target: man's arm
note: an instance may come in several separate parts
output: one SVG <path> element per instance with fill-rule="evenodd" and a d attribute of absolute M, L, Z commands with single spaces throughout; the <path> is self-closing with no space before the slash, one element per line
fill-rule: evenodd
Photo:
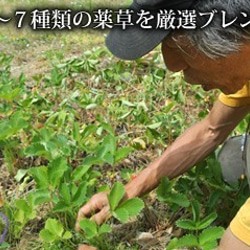
<path fill-rule="evenodd" d="M 246 106 L 234 108 L 226 106 L 219 101 L 217 101 L 208 115 L 205 119 L 188 129 L 179 137 L 176 140 L 165 152 L 145 169 L 132 181 L 126 185 L 126 198 L 130 198 L 143 195 L 157 187 L 162 177 L 165 176 L 171 179 L 180 175 L 202 160 L 217 148 L 217 146 L 223 142 L 236 126 L 245 116 L 250 110 L 250 106 Z"/>
<path fill-rule="evenodd" d="M 162 177 L 165 176 L 171 179 L 182 174 L 209 155 L 217 146 L 225 140 L 230 133 L 249 111 L 250 110 L 250 106 L 246 106 L 235 108 L 229 107 L 217 101 L 211 111 L 205 119 L 198 123 L 197 123 L 183 133 L 171 146 L 167 148 L 163 155 L 158 158 L 154 161 L 146 168 L 133 180 L 126 185 L 126 194 L 124 199 L 132 198 L 137 196 L 141 196 L 157 187 Z M 79 211 L 77 221 L 78 222 L 84 217 L 89 217 L 95 213 L 95 215 L 91 218 L 101 225 L 110 215 L 109 210 L 109 206 L 107 198 L 107 193 L 100 193 L 93 196 L 88 203 L 83 206 Z M 76 223 L 76 228 L 79 229 L 78 223 Z"/>

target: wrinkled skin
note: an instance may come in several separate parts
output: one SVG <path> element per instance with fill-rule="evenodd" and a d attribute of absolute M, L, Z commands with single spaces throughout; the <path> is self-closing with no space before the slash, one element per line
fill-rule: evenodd
<path fill-rule="evenodd" d="M 191 84 L 199 84 L 207 91 L 213 89 L 219 89 L 226 94 L 233 94 L 242 88 L 250 78 L 250 59 L 249 61 L 250 47 L 248 44 L 241 47 L 240 51 L 236 53 L 228 55 L 227 57 L 219 58 L 215 60 L 209 58 L 191 45 L 184 35 L 177 33 L 173 33 L 173 35 L 164 39 L 162 43 L 162 52 L 165 63 L 168 69 L 174 72 L 183 71 L 185 81 Z"/>

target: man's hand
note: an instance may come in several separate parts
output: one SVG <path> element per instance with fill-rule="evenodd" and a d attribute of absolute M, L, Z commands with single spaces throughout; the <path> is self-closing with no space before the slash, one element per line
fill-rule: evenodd
<path fill-rule="evenodd" d="M 97 248 L 87 245 L 83 244 L 85 245 L 80 245 L 77 250 L 99 250 Z"/>
<path fill-rule="evenodd" d="M 92 197 L 89 202 L 88 202 L 79 210 L 77 219 L 75 227 L 78 232 L 80 229 L 79 224 L 80 220 L 86 217 L 89 218 L 94 221 L 99 225 L 100 225 L 106 221 L 106 220 L 111 217 L 109 204 L 107 196 L 108 192 L 102 192 L 92 196 Z"/>

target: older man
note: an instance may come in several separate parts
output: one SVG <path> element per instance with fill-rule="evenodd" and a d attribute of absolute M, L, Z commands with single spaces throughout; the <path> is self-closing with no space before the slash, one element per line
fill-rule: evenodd
<path fill-rule="evenodd" d="M 208 1 L 200 0 L 154 0 L 134 0 L 131 7 L 135 12 L 141 9 L 145 9 L 153 12 L 160 9 L 175 10 L 194 9 L 199 12 L 206 13 L 217 10 L 227 14 L 224 19 L 219 15 L 215 16 L 214 20 L 205 28 L 190 31 L 182 30 L 165 31 L 153 29 L 149 31 L 141 30 L 134 27 L 123 31 L 117 28 L 110 33 L 107 39 L 107 45 L 111 52 L 120 58 L 133 60 L 146 54 L 161 42 L 162 44 L 162 53 L 167 68 L 172 71 L 183 71 L 184 79 L 191 84 L 200 84 L 206 90 L 219 88 L 222 92 L 208 116 L 202 121 L 197 123 L 187 130 L 158 158 L 139 174 L 136 178 L 126 185 L 126 198 L 131 198 L 142 195 L 156 188 L 163 176 L 173 178 L 182 174 L 207 156 L 221 144 L 235 127 L 246 115 L 250 109 L 250 34 L 246 26 L 240 24 L 247 22 L 241 12 L 250 13 L 250 0 L 212 0 Z M 219 249 L 233 250 L 237 249 L 250 250 L 250 198 L 242 207 L 226 231 L 220 243 Z M 100 193 L 93 196 L 89 202 L 79 210 L 78 221 L 85 216 L 87 217 L 95 211 L 96 213 L 92 218 L 99 224 L 103 223 L 109 216 L 109 207 L 106 193 Z M 222 23 L 233 19 L 237 20 L 227 27 L 222 29 Z M 204 15 L 200 15 L 197 21 L 201 27 L 204 22 Z"/>

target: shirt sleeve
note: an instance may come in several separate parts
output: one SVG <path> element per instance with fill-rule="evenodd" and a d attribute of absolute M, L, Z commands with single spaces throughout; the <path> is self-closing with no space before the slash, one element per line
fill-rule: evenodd
<path fill-rule="evenodd" d="M 231 107 L 238 107 L 250 104 L 250 82 L 246 83 L 243 88 L 234 94 L 226 95 L 222 93 L 219 96 L 219 101 L 220 101 L 224 104 Z"/>

